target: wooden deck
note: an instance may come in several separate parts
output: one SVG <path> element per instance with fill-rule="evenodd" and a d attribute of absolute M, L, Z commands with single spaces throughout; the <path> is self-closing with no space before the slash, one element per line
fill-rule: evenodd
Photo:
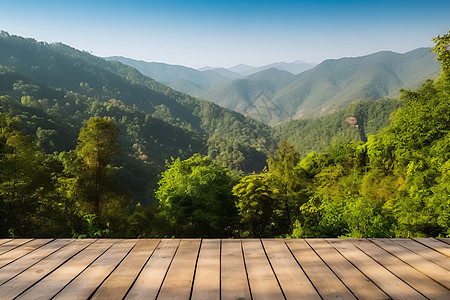
<path fill-rule="evenodd" d="M 251 239 L 247 240 L 211 239 L 148 239 L 138 240 L 86 239 L 82 240 L 64 239 L 0 239 L 0 299 L 221 299 L 442 299 L 450 299 L 450 239 L 373 239 L 367 240 L 345 239 Z"/>

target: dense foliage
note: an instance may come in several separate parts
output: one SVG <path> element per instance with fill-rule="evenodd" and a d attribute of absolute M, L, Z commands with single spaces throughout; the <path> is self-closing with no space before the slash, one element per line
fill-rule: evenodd
<path fill-rule="evenodd" d="M 390 116 L 400 105 L 397 99 L 380 99 L 375 101 L 369 99 L 350 104 L 342 110 L 317 118 L 294 120 L 286 122 L 274 127 L 275 136 L 279 139 L 286 139 L 304 156 L 313 151 L 320 152 L 324 152 L 332 145 L 336 145 L 350 141 L 361 141 L 366 142 L 369 135 L 374 135 L 380 130 L 388 125 Z"/>
<path fill-rule="evenodd" d="M 0 236 L 23 237 L 27 236 L 122 237 L 152 236 L 242 237 L 399 237 L 450 236 L 450 65 L 449 34 L 435 38 L 437 58 L 442 64 L 442 73 L 437 79 L 426 81 L 418 91 L 403 90 L 399 107 L 392 115 L 390 124 L 381 129 L 399 103 L 389 100 L 360 102 L 329 118 L 336 120 L 329 130 L 336 132 L 328 136 L 320 125 L 326 118 L 305 125 L 312 133 L 314 128 L 328 139 L 330 147 L 309 152 L 308 136 L 305 132 L 305 147 L 300 154 L 301 138 L 295 134 L 296 122 L 286 124 L 284 139 L 282 130 L 278 129 L 278 149 L 270 152 L 273 141 L 270 128 L 212 104 L 188 97 L 171 90 L 161 93 L 163 87 L 130 69 L 92 57 L 86 53 L 68 52 L 93 61 L 83 67 L 102 73 L 106 84 L 108 75 L 116 80 L 125 96 L 119 100 L 97 90 L 96 83 L 80 82 L 75 91 L 67 89 L 71 77 L 58 79 L 61 87 L 55 88 L 50 85 L 55 76 L 49 73 L 48 85 L 32 76 L 41 66 L 27 69 L 27 64 L 17 63 L 21 72 L 11 67 L 0 67 L 0 158 Z M 17 43 L 24 43 L 48 54 L 48 47 L 63 47 L 41 44 L 2 34 L 0 40 L 3 44 L 10 38 Z M 156 99 L 149 94 L 168 102 L 168 106 L 151 104 Z M 141 99 L 130 105 L 129 93 Z M 139 89 L 150 98 L 146 103 Z M 55 68 L 64 67 L 62 63 L 50 65 Z M 122 76 L 136 76 L 128 82 Z M 177 157 L 167 164 L 169 157 Z"/>
<path fill-rule="evenodd" d="M 232 236 L 236 219 L 234 200 L 231 190 L 234 182 L 233 177 L 228 169 L 214 162 L 206 156 L 195 155 L 185 161 L 178 159 L 173 160 L 168 169 L 162 175 L 156 195 L 159 202 L 159 211 L 158 216 L 163 222 L 161 229 L 166 235 L 183 236 L 226 237 Z"/>

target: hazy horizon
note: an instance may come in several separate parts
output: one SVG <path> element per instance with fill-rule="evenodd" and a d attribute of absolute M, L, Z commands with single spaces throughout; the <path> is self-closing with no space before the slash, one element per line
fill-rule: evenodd
<path fill-rule="evenodd" d="M 433 47 L 432 38 L 449 31 L 450 1 L 438 0 L 431 3 L 422 1 L 323 1 L 319 2 L 303 1 L 204 1 L 121 1 L 90 1 L 86 0 L 59 2 L 53 0 L 33 1 L 3 0 L 0 15 L 0 29 L 13 34 L 48 42 L 60 42 L 101 57 L 121 56 L 144 61 L 181 65 L 198 69 L 207 66 L 229 68 L 239 64 L 262 66 L 277 62 L 291 62 L 299 60 L 309 63 L 319 63 L 326 59 L 361 56 L 387 50 L 402 53 L 421 47 Z"/>

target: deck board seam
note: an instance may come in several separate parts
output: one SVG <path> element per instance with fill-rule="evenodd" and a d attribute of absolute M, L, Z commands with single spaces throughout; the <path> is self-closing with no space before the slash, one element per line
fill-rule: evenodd
<path fill-rule="evenodd" d="M 98 285 L 89 296 L 88 299 L 91 299 L 99 289 L 106 280 L 110 277 L 123 261 L 130 253 L 136 246 L 138 244 L 138 240 L 122 258 L 111 271 Z M 103 255 L 106 251 L 105 251 L 101 254 Z M 97 260 L 101 255 L 96 259 Z M 116 242 L 112 244 L 114 245 Z M 109 246 L 108 250 L 110 248 Z M 80 275 L 82 273 L 81 271 Z M 112 245 L 111 246 L 112 248 Z"/>
<path fill-rule="evenodd" d="M 222 300 L 222 239 L 220 239 L 219 256 L 219 300 Z"/>
<path fill-rule="evenodd" d="M 264 252 L 267 260 L 274 275 L 278 285 L 285 300 L 286 299 L 287 299 L 277 275 L 273 267 L 268 255 L 264 246 L 264 244 L 261 238 L 259 240 L 263 249 Z"/>
<path fill-rule="evenodd" d="M 18 298 L 22 295 L 27 291 L 46 278 L 56 271 L 60 267 L 69 261 L 75 256 L 84 250 L 96 241 L 97 240 L 92 241 L 92 242 L 87 244 L 78 251 L 72 255 L 67 258 L 49 272 L 44 276 L 37 281 L 35 282 L 27 288 L 20 292 L 14 299 Z M 58 249 L 39 261 L 39 262 L 53 254 L 62 249 L 72 244 L 74 241 L 71 242 Z M 26 269 L 32 268 L 30 267 Z M 33 266 L 35 265 L 34 263 Z"/>
<path fill-rule="evenodd" d="M 245 272 L 246 274 L 247 282 L 249 290 L 250 298 L 253 300 L 252 290 L 251 289 L 249 277 L 246 262 L 243 247 L 243 241 L 241 238 L 240 243 L 241 249 L 241 253 L 243 260 Z"/>
<path fill-rule="evenodd" d="M 136 277 L 131 284 L 127 291 L 124 295 L 123 299 L 126 299 L 127 297 L 127 296 L 135 284 L 137 280 L 141 274 L 151 257 L 153 256 L 156 250 L 160 244 L 161 243 L 161 239 L 160 238 L 158 242 L 155 246 L 155 247 L 152 252 L 147 259 L 138 273 Z"/>
<path fill-rule="evenodd" d="M 25 256 L 30 254 L 44 246 L 56 240 L 54 237 L 53 239 L 52 239 L 46 243 L 41 245 L 35 249 L 32 250 L 26 253 L 19 257 L 13 258 L 15 259 L 11 261 L 4 265 L 0 267 L 0 272 L 2 268 L 9 265 L 10 264 Z M 0 256 L 5 255 L 3 254 L 10 252 L 8 251 L 4 253 L 0 255 Z M 26 245 L 27 243 L 23 244 L 18 247 Z M 17 248 L 12 249 L 13 250 Z"/>
<path fill-rule="evenodd" d="M 96 259 L 95 259 L 82 270 L 74 277 L 62 287 L 61 288 L 57 293 L 53 295 L 51 299 L 55 298 L 59 293 L 63 290 L 82 273 L 93 263 L 109 249 L 115 243 L 112 243 L 106 250 L 99 254 Z M 34 286 L 48 276 L 53 273 L 66 263 L 68 261 L 65 261 L 51 272 L 44 277 L 42 278 L 34 284 L 32 285 Z M 93 244 L 99 240 L 95 239 L 92 243 L 88 244 L 85 248 L 81 249 L 70 258 L 71 259 L 80 253 Z M 21 295 L 26 292 L 27 291 L 25 291 L 21 293 Z M 20 294 L 19 296 L 16 297 L 20 297 Z"/>
<path fill-rule="evenodd" d="M 79 276 L 88 268 L 101 256 L 113 245 L 114 245 L 115 242 L 112 244 L 102 252 L 90 263 L 82 270 L 68 282 L 54 295 L 53 295 L 51 299 L 55 298 L 55 297 Z M 86 247 L 82 249 L 73 256 L 72 258 L 80 253 L 93 244 L 99 240 L 97 239 L 96 239 Z M 37 282 L 36 283 L 36 284 L 41 281 L 55 271 L 60 267 L 67 262 L 67 261 L 61 265 L 56 268 L 50 273 L 46 276 Z"/>
<path fill-rule="evenodd" d="M 441 283 L 424 272 L 418 268 L 417 268 L 399 257 L 382 247 L 374 242 L 375 239 L 371 238 L 373 239 L 367 239 L 371 242 L 383 250 L 387 252 L 392 256 L 395 257 L 404 263 L 415 269 L 417 271 L 434 281 L 448 290 L 450 290 L 450 288 L 447 287 Z M 423 257 L 419 255 L 407 248 L 403 247 L 404 248 L 409 251 L 423 258 Z M 394 243 L 398 245 L 400 244 L 396 243 Z M 392 273 L 390 270 L 388 271 Z M 402 279 L 401 279 L 402 281 L 404 280 Z"/>
<path fill-rule="evenodd" d="M 359 299 L 358 298 L 354 293 L 340 277 L 335 272 L 330 266 L 319 254 L 313 247 L 313 246 L 309 244 L 307 239 L 305 239 L 306 244 L 310 247 L 313 251 L 328 268 L 339 280 L 355 298 L 355 299 Z M 355 266 L 355 268 L 359 270 L 365 277 L 365 274 Z M 329 243 L 333 249 L 334 248 L 336 250 L 338 249 L 335 248 Z M 341 256 L 343 254 L 338 251 Z M 347 258 L 344 257 L 348 262 Z"/>
<path fill-rule="evenodd" d="M 418 243 L 431 249 L 442 255 L 446 256 L 444 257 L 450 257 L 444 253 L 441 252 L 433 247 L 423 243 L 419 240 L 415 239 L 411 239 Z M 442 243 L 443 244 L 447 244 L 437 239 L 433 239 L 435 240 Z"/>
<path fill-rule="evenodd" d="M 0 253 L 0 255 L 3 255 L 17 248 L 27 244 L 28 243 L 36 239 L 30 239 L 30 240 L 25 242 L 21 244 L 19 244 L 8 250 L 2 253 Z M 12 241 L 14 241 L 14 239 L 10 239 L 12 240 L 7 241 L 4 243 L 0 245 L 0 246 L 4 246 L 3 245 L 8 243 Z"/>
<path fill-rule="evenodd" d="M 203 239 L 200 239 L 200 244 L 197 253 L 196 261 L 194 269 L 192 281 L 190 290 L 189 299 L 192 299 L 192 296 L 194 285 L 197 269 L 199 257 L 203 242 Z"/>
<path fill-rule="evenodd" d="M 37 261 L 30 265 L 4 282 L 0 284 L 0 286 L 1 286 L 7 283 L 16 277 L 25 272 L 29 269 L 31 268 L 40 262 L 56 252 L 69 245 L 75 241 L 72 241 L 67 244 L 55 250 L 44 257 L 43 257 Z"/>
<path fill-rule="evenodd" d="M 449 271 L 447 268 L 441 266 L 434 261 L 433 261 L 419 253 L 412 249 L 411 249 L 408 247 L 399 243 L 394 239 L 392 239 L 393 242 L 410 251 L 417 255 L 418 255 L 424 259 L 432 263 Z M 422 245 L 422 244 L 417 241 L 413 239 L 408 238 L 408 240 L 409 240 Z M 422 246 L 424 246 L 431 249 L 431 250 L 435 251 L 435 250 L 425 245 Z M 443 254 L 439 253 L 441 252 L 436 251 L 438 254 L 443 255 Z"/>
<path fill-rule="evenodd" d="M 317 288 L 314 284 L 310 277 L 304 269 L 300 263 L 297 259 L 292 250 L 289 246 L 289 244 L 284 241 L 284 242 L 292 256 L 296 262 L 299 267 L 300 267 L 302 271 L 305 275 L 317 293 L 321 299 L 324 299 L 322 295 L 320 293 Z"/>
<path fill-rule="evenodd" d="M 181 243 L 181 240 L 178 240 L 179 243 L 178 243 L 173 255 L 169 264 L 162 280 L 159 288 L 155 298 L 156 299 L 158 298 L 163 285 L 168 273 L 174 259 L 177 253 Z M 155 249 L 156 251 L 156 248 Z"/>
<path fill-rule="evenodd" d="M 407 265 L 411 267 L 425 276 L 429 278 L 445 288 L 442 284 L 430 277 L 426 274 L 421 271 L 400 258 L 382 247 L 373 242 L 372 239 L 367 239 L 371 242 L 394 257 L 398 259 Z M 381 264 L 375 259 L 368 255 L 370 257 L 379 264 L 396 277 L 400 279 L 403 282 L 421 295 L 425 298 L 428 299 L 428 298 L 413 286 L 407 282 L 402 278 L 398 276 L 390 270 Z M 404 248 L 412 252 L 412 251 L 404 247 L 402 248 Z M 401 246 L 400 244 L 396 243 L 397 245 Z"/>
<path fill-rule="evenodd" d="M 360 272 L 372 283 L 378 288 L 387 296 L 390 298 L 391 298 L 387 292 L 367 275 L 354 264 L 343 254 L 336 248 L 330 243 L 327 241 L 337 252 L 341 255 L 352 265 Z M 384 268 L 386 269 L 388 268 L 384 267 L 381 263 L 377 261 L 367 253 L 360 248 L 356 245 L 352 243 L 356 248 L 365 254 L 373 260 Z M 391 271 L 389 270 L 388 270 L 389 272 Z"/>

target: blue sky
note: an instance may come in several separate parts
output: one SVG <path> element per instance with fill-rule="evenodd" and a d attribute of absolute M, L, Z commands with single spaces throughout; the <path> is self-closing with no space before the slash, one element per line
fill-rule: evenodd
<path fill-rule="evenodd" d="M 149 61 L 157 61 L 194 67 L 211 66 L 229 67 L 241 63 L 257 66 L 279 61 L 302 60 L 308 62 L 320 62 L 325 59 L 364 55 L 384 50 L 404 52 L 420 47 L 433 45 L 430 39 L 440 34 L 445 34 L 450 28 L 450 0 L 366 1 L 247 1 L 163 0 L 159 1 L 85 0 L 71 1 L 37 0 L 0 0 L 0 29 L 10 33 L 49 42 L 61 42 L 99 56 L 119 55 Z"/>

